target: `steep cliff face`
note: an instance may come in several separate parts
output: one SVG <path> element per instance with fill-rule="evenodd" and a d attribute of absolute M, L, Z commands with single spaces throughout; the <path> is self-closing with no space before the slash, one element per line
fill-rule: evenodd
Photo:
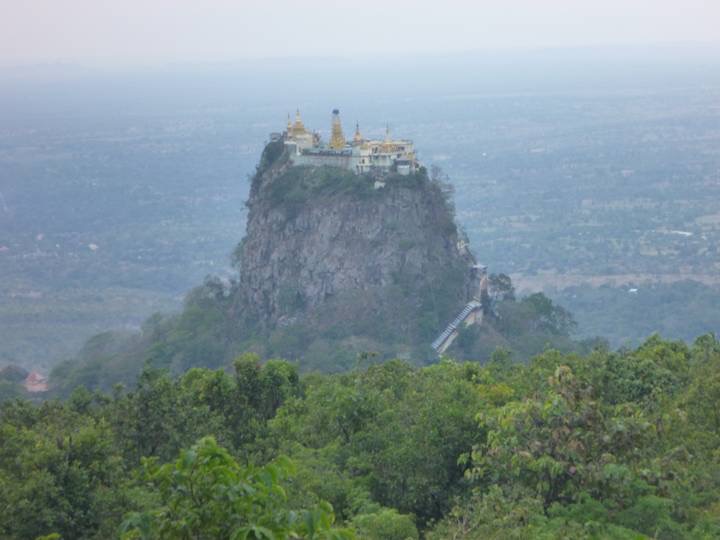
<path fill-rule="evenodd" d="M 441 186 L 429 180 L 424 171 L 410 176 L 391 176 L 378 183 L 376 179 L 329 167 L 290 167 L 276 148 L 267 147 L 250 193 L 247 233 L 235 253 L 241 270 L 235 305 L 237 315 L 249 325 L 268 330 L 302 323 L 338 338 L 364 334 L 375 339 L 424 340 L 439 329 L 447 318 L 473 294 L 476 284 L 471 267 L 475 263 L 454 223 L 452 209 Z"/>
<path fill-rule="evenodd" d="M 289 166 L 281 143 L 267 145 L 252 183 L 246 236 L 234 251 L 240 277 L 231 283 L 212 277 L 188 294 L 182 312 L 169 316 L 155 315 L 146 321 L 139 335 L 100 334 L 89 341 L 76 359 L 59 365 L 50 378 L 57 393 L 67 395 L 78 385 L 109 390 L 117 381 L 133 386 L 142 367 L 148 364 L 180 373 L 197 366 L 216 368 L 228 365 L 239 354 L 253 350 L 265 358 L 278 357 L 296 361 L 302 371 L 344 371 L 364 362 L 400 357 L 422 365 L 438 358 L 430 344 L 471 298 L 479 294 L 475 262 L 455 224 L 449 194 L 442 185 L 429 179 L 423 170 L 412 176 L 388 176 L 380 183 L 374 178 L 352 174 L 342 169 Z M 483 359 L 498 345 L 521 350 L 526 358 L 543 350 L 547 342 L 567 351 L 572 345 L 567 336 L 568 314 L 535 295 L 524 301 L 507 300 L 501 305 L 499 323 L 461 331 L 454 345 L 466 358 Z M 502 290 L 512 296 L 512 286 L 508 278 Z"/>

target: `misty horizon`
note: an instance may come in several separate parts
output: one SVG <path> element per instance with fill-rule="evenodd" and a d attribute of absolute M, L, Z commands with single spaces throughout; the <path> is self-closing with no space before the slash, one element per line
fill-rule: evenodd
<path fill-rule="evenodd" d="M 412 2 L 404 0 L 389 4 L 376 0 L 365 2 L 361 9 L 327 0 L 314 0 L 302 3 L 282 0 L 271 3 L 251 1 L 241 3 L 223 0 L 200 4 L 187 0 L 157 0 L 149 4 L 133 0 L 119 4 L 84 0 L 71 0 L 60 3 L 28 3 L 8 5 L 0 24 L 0 65 L 20 65 L 61 61 L 81 64 L 130 65 L 176 62 L 208 62 L 287 57 L 297 58 L 356 57 L 366 55 L 455 53 L 461 51 L 487 51 L 585 47 L 632 46 L 662 43 L 718 42 L 716 22 L 720 17 L 720 6 L 701 0 L 691 0 L 681 3 L 671 0 L 637 0 L 630 3 L 617 0 L 591 4 L 559 0 L 544 2 L 513 0 L 503 3 L 454 0 L 441 4 L 424 0 Z"/>

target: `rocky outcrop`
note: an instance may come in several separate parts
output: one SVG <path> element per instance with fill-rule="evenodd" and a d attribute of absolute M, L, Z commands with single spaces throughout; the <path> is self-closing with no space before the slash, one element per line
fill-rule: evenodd
<path fill-rule="evenodd" d="M 447 318 L 472 296 L 476 283 L 471 267 L 475 262 L 454 222 L 452 208 L 441 184 L 429 180 L 424 170 L 410 176 L 388 176 L 380 180 L 328 167 L 290 167 L 278 150 L 268 147 L 254 180 L 248 204 L 249 210 L 246 236 L 236 250 L 240 273 L 235 305 L 236 314 L 248 324 L 267 329 L 310 321 L 324 327 L 344 319 L 351 326 L 374 321 L 416 340 L 424 319 L 428 335 L 434 334 Z"/>
<path fill-rule="evenodd" d="M 281 141 L 267 145 L 252 183 L 246 234 L 234 254 L 240 274 L 232 282 L 212 278 L 189 293 L 182 312 L 166 317 L 155 315 L 146 321 L 140 334 L 124 335 L 105 332 L 89 340 L 77 358 L 58 367 L 52 374 L 52 386 L 58 395 L 67 395 L 79 384 L 107 389 L 119 381 L 131 385 L 145 364 L 181 373 L 195 365 L 216 368 L 230 363 L 237 355 L 251 350 L 266 358 L 277 357 L 297 361 L 300 369 L 331 372 L 352 369 L 360 362 L 402 357 L 420 365 L 437 359 L 431 343 L 477 291 L 478 280 L 473 274 L 474 260 L 454 222 L 448 191 L 421 171 L 410 176 L 362 177 L 337 168 L 290 166 Z"/>

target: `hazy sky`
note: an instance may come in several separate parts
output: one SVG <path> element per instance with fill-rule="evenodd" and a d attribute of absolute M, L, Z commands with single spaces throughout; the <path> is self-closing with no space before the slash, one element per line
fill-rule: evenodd
<path fill-rule="evenodd" d="M 461 50 L 639 44 L 720 40 L 720 0 L 411 0 L 264 0 L 3 0 L 0 21 L 0 61 L 1 65 L 59 61 L 143 63 L 162 61 L 225 61 L 246 58 L 304 56 L 332 56 Z"/>

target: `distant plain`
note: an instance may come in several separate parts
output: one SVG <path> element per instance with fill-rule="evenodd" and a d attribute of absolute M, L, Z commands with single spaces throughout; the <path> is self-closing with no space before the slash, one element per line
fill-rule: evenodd
<path fill-rule="evenodd" d="M 670 338 L 688 339 L 720 327 L 720 204 L 720 62 L 700 50 L 663 58 L 663 50 L 640 51 L 621 59 L 612 51 L 593 54 L 589 62 L 582 51 L 548 52 L 531 56 L 460 56 L 379 63 L 319 59 L 313 74 L 305 73 L 289 61 L 207 66 L 168 66 L 157 70 L 114 72 L 55 65 L 12 69 L 1 74 L 0 123 L 0 364 L 14 362 L 46 371 L 55 362 L 71 355 L 89 335 L 111 328 L 137 328 L 151 312 L 178 309 L 184 294 L 210 273 L 231 278 L 230 254 L 243 233 L 248 182 L 269 132 L 282 130 L 288 114 L 300 108 L 307 125 L 328 136 L 330 109 L 339 107 L 347 134 L 358 120 L 364 135 L 380 137 L 387 123 L 395 135 L 414 139 L 423 164 L 440 166 L 454 186 L 458 222 L 467 232 L 475 256 L 493 272 L 511 273 L 519 290 L 545 290 L 577 316 L 580 336 L 603 334 L 613 346 L 636 343 L 655 330 Z"/>

